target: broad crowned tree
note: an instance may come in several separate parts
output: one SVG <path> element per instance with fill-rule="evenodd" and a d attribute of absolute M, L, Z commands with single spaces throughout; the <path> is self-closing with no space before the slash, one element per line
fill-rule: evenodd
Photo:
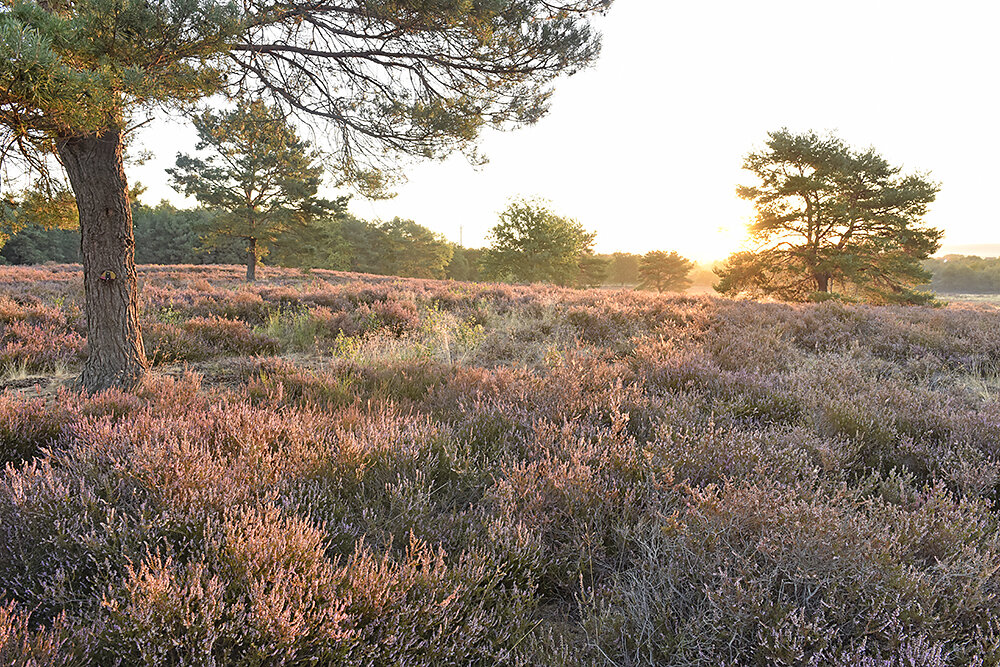
<path fill-rule="evenodd" d="M 651 251 L 642 257 L 639 264 L 640 289 L 656 290 L 661 293 L 667 291 L 683 291 L 691 285 L 691 281 L 688 276 L 694 265 L 691 261 L 680 255 L 675 251 Z"/>
<path fill-rule="evenodd" d="M 588 19 L 612 0 L 242 0 L 0 0 L 0 166 L 5 184 L 60 163 L 73 190 L 79 214 L 90 356 L 80 379 L 87 390 L 136 386 L 148 369 L 139 326 L 132 221 L 122 155 L 130 131 L 155 107 L 187 105 L 212 94 L 264 98 L 301 118 L 325 121 L 332 161 L 340 177 L 370 191 L 381 191 L 401 156 L 439 157 L 459 149 L 471 154 L 483 127 L 508 128 L 536 120 L 546 109 L 554 77 L 589 64 L 597 55 L 600 42 Z"/>
<path fill-rule="evenodd" d="M 718 272 L 721 279 L 716 288 L 719 292 L 774 296 L 791 300 L 825 299 L 838 292 L 850 298 L 878 302 L 918 303 L 931 297 L 913 289 L 931 279 L 920 263 L 939 248 L 942 231 L 925 226 L 923 219 L 939 187 L 921 174 L 905 174 L 871 149 L 856 151 L 835 137 L 808 132 L 797 134 L 784 129 L 771 133 L 764 149 L 748 155 L 743 166 L 758 179 L 758 184 L 737 189 L 740 196 L 755 203 L 756 216 L 749 233 L 757 248 L 733 254 Z"/>
<path fill-rule="evenodd" d="M 482 259 L 483 271 L 489 278 L 522 282 L 549 282 L 563 286 L 573 284 L 579 276 L 581 259 L 591 254 L 596 234 L 585 230 L 578 221 L 560 216 L 551 211 L 544 202 L 519 199 L 511 202 L 499 216 L 499 222 L 491 229 L 488 237 L 491 242 Z"/>

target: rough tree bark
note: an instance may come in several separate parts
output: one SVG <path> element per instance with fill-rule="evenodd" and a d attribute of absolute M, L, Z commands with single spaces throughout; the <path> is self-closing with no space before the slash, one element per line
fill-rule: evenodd
<path fill-rule="evenodd" d="M 88 357 L 81 378 L 82 385 L 90 393 L 110 388 L 133 389 L 141 382 L 148 369 L 138 318 L 137 274 L 134 263 L 134 241 L 132 216 L 123 164 L 122 130 L 113 128 L 92 136 L 66 138 L 57 142 L 57 150 L 68 175 L 78 206 L 87 319 L 87 341 Z"/>
<path fill-rule="evenodd" d="M 257 261 L 256 238 L 252 237 L 248 237 L 247 256 L 247 265 L 246 278 L 247 282 L 254 282 L 256 278 L 256 265 Z"/>

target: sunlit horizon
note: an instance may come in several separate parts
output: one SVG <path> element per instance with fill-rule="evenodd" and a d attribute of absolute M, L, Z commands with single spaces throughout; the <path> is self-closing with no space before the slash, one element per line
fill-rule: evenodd
<path fill-rule="evenodd" d="M 745 154 L 763 145 L 769 131 L 778 129 L 832 131 L 855 148 L 872 146 L 889 161 L 913 172 L 926 172 L 943 187 L 925 222 L 945 231 L 943 254 L 958 248 L 987 248 L 1000 255 L 1000 226 L 991 200 L 995 168 L 990 157 L 1000 150 L 1000 127 L 993 120 L 996 104 L 989 82 L 1000 48 L 989 32 L 1000 14 L 996 7 L 973 3 L 945 8 L 933 4 L 845 2 L 835 9 L 786 1 L 746 4 L 733 2 L 699 3 L 680 6 L 648 0 L 619 0 L 598 26 L 604 33 L 604 52 L 595 67 L 557 83 L 550 114 L 533 126 L 509 133 L 486 132 L 481 145 L 490 163 L 475 169 L 461 157 L 411 165 L 396 198 L 377 202 L 354 196 L 349 210 L 363 219 L 409 218 L 468 247 L 482 246 L 507 201 L 518 196 L 546 198 L 558 214 L 574 218 L 597 233 L 597 252 L 673 250 L 702 263 L 720 260 L 741 247 L 753 209 L 734 192 L 750 176 L 740 168 Z M 171 167 L 177 152 L 193 150 L 195 133 L 184 121 L 157 121 L 141 132 L 135 144 L 153 153 L 151 161 L 129 169 L 129 178 L 147 186 L 146 203 L 167 199 L 178 205 L 192 205 L 170 189 L 163 169 Z M 820 84 L 800 87 L 794 82 L 812 79 L 820 71 Z"/>

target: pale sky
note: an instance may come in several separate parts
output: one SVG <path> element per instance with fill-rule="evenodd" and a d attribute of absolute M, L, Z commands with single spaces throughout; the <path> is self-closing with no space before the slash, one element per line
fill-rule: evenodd
<path fill-rule="evenodd" d="M 929 174 L 943 185 L 927 221 L 945 230 L 945 248 L 1000 242 L 1000 217 L 993 199 L 1000 180 L 1000 98 L 998 91 L 1000 4 L 989 2 L 840 1 L 717 1 L 619 0 L 598 24 L 604 34 L 604 50 L 595 67 L 557 83 L 551 113 L 536 125 L 512 132 L 487 134 L 481 146 L 491 163 L 474 169 L 462 157 L 414 166 L 393 200 L 374 202 L 355 196 L 350 210 L 362 218 L 408 217 L 458 242 L 461 225 L 465 246 L 479 246 L 511 196 L 537 196 L 550 200 L 554 211 L 577 219 L 588 229 L 596 231 L 598 252 L 672 250 L 701 261 L 722 258 L 739 246 L 752 210 L 734 195 L 736 185 L 749 179 L 740 167 L 744 154 L 761 145 L 770 129 L 833 131 L 856 148 L 873 146 L 892 163 Z M 184 202 L 167 185 L 164 169 L 172 165 L 177 151 L 192 151 L 196 135 L 184 122 L 157 122 L 142 131 L 138 143 L 155 154 L 147 164 L 130 168 L 129 177 L 146 185 L 149 204 L 164 198 Z"/>

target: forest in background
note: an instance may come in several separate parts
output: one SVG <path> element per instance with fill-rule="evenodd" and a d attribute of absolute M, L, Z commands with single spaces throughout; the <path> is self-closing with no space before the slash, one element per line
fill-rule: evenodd
<path fill-rule="evenodd" d="M 442 235 L 412 221 L 398 218 L 386 222 L 361 220 L 341 210 L 337 215 L 320 224 L 301 228 L 279 240 L 263 260 L 267 265 L 297 268 L 315 268 L 414 278 L 450 279 L 473 282 L 489 280 L 482 267 L 484 248 L 467 248 L 450 242 Z M 178 209 L 165 201 L 153 207 L 137 203 L 133 208 L 136 246 L 136 262 L 140 264 L 178 265 L 241 264 L 246 260 L 245 240 L 233 239 L 208 245 L 202 242 L 201 231 L 210 228 L 214 212 L 204 209 Z M 80 239 L 78 229 L 52 228 L 30 223 L 10 236 L 0 250 L 0 264 L 19 265 L 80 262 Z M 596 254 L 587 256 L 575 281 L 579 286 L 635 287 L 641 285 L 640 267 L 642 255 L 631 253 Z M 710 264 L 693 263 L 686 277 L 697 291 L 708 291 L 717 279 Z"/>
<path fill-rule="evenodd" d="M 308 236 L 300 234 L 277 246 L 265 262 L 271 265 L 302 268 L 320 268 L 405 277 L 440 278 L 477 282 L 485 279 L 480 267 L 483 249 L 462 247 L 412 221 L 397 219 L 387 222 L 369 222 L 342 213 L 331 225 Z M 198 229 L 204 227 L 213 214 L 205 209 L 178 209 L 164 201 L 156 206 L 137 205 L 134 209 L 137 262 L 141 264 L 239 264 L 245 261 L 244 241 L 235 238 L 231 243 L 207 247 L 200 242 Z M 934 276 L 929 288 L 940 294 L 1000 294 L 1000 258 L 951 254 L 925 260 L 922 266 Z M 0 263 L 15 265 L 80 262 L 79 233 L 76 229 L 48 229 L 38 225 L 29 225 L 10 237 L 0 251 Z M 641 255 L 629 253 L 598 254 L 592 258 L 604 265 L 593 286 L 628 287 L 640 284 L 639 267 Z M 688 276 L 694 291 L 708 291 L 717 280 L 711 264 L 695 263 Z"/>

